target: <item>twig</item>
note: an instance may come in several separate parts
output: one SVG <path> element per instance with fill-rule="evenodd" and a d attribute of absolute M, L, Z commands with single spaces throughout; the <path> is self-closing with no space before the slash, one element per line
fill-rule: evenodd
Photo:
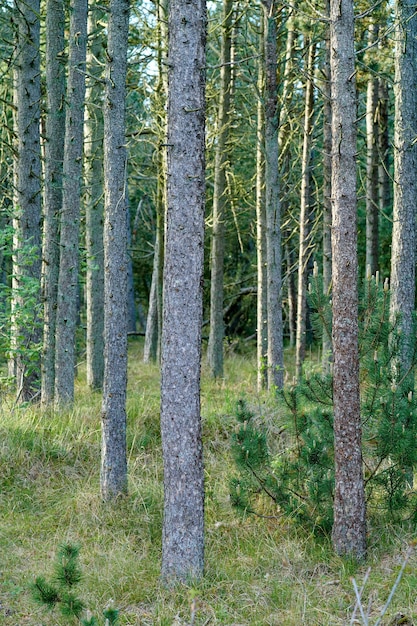
<path fill-rule="evenodd" d="M 368 568 L 364 577 L 363 582 L 361 588 L 359 592 L 359 602 L 360 604 L 361 600 L 365 585 L 368 579 L 371 569 L 372 568 Z M 353 610 L 351 619 L 350 624 L 350 626 L 352 626 L 356 615 L 356 611 L 359 605 L 358 602 L 358 598 L 357 600 Z M 353 583 L 354 579 L 352 579 Z"/>
<path fill-rule="evenodd" d="M 402 577 L 405 568 L 409 560 L 414 549 L 414 545 L 409 545 L 404 558 L 400 571 L 394 584 L 391 590 L 387 600 L 381 612 L 381 613 L 374 626 L 379 626 L 391 602 L 395 592 L 397 589 Z"/>
<path fill-rule="evenodd" d="M 357 601 L 357 605 L 359 609 L 362 618 L 363 624 L 365 626 L 369 626 L 369 622 L 365 614 L 364 613 L 362 604 L 361 600 L 361 596 L 357 586 L 356 580 L 352 577 L 352 582 L 354 589 Z"/>

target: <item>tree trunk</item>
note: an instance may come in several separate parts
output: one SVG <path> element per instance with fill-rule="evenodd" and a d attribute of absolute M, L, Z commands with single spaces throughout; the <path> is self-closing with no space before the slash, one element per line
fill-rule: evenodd
<path fill-rule="evenodd" d="M 222 37 L 220 61 L 221 65 L 219 90 L 218 133 L 215 156 L 214 188 L 213 197 L 213 222 L 211 256 L 210 325 L 208 348 L 208 359 L 213 377 L 223 377 L 223 347 L 224 331 L 223 308 L 223 285 L 225 242 L 225 224 L 228 202 L 230 202 L 227 178 L 227 168 L 229 163 L 228 142 L 231 117 L 231 59 L 233 12 L 233 0 L 223 0 L 223 8 Z"/>
<path fill-rule="evenodd" d="M 99 24 L 104 12 L 95 3 L 90 7 L 88 27 L 89 35 L 89 47 L 87 53 L 87 63 L 88 81 L 86 91 L 85 146 L 86 218 L 86 244 L 87 260 L 86 283 L 86 321 L 87 325 L 86 344 L 86 370 L 88 386 L 93 389 L 101 389 L 103 384 L 104 362 L 103 353 L 104 303 L 103 206 L 102 202 L 103 188 L 103 175 L 102 164 L 103 142 L 102 86 L 100 80 L 102 76 L 103 38 L 102 28 Z"/>
<path fill-rule="evenodd" d="M 126 421 L 127 353 L 127 266 L 126 173 L 125 104 L 129 15 L 129 0 L 111 0 L 110 4 L 106 58 L 106 75 L 104 109 L 104 171 L 105 193 L 104 256 L 104 303 L 105 307 L 104 328 L 104 374 L 102 414 L 101 494 L 104 500 L 111 500 L 127 491 Z"/>
<path fill-rule="evenodd" d="M 293 75 L 295 46 L 297 38 L 294 25 L 294 12 L 291 8 L 287 17 L 287 34 L 285 60 L 283 76 L 283 81 L 278 139 L 278 145 L 280 164 L 280 179 L 281 213 L 284 220 L 289 211 L 289 196 L 290 190 L 289 179 L 291 168 L 291 105 L 293 93 L 293 87 L 294 73 Z M 295 344 L 296 318 L 296 290 L 294 276 L 294 253 L 291 240 L 291 228 L 287 228 L 285 242 L 286 277 L 288 308 L 289 345 L 293 348 Z"/>
<path fill-rule="evenodd" d="M 64 7 L 63 0 L 48 0 L 46 8 L 46 93 L 47 101 L 45 155 L 43 241 L 42 291 L 44 303 L 44 321 L 42 371 L 41 402 L 45 404 L 53 402 L 54 398 L 55 372 L 55 342 L 57 291 L 59 266 L 59 216 L 62 206 L 62 176 L 65 128 L 65 65 L 61 55 L 64 48 Z"/>
<path fill-rule="evenodd" d="M 200 410 L 200 383 L 204 217 L 205 191 L 205 79 L 204 81 L 206 8 L 204 0 L 171 0 L 169 16 L 169 98 L 168 103 L 167 222 L 164 271 L 164 305 L 162 339 L 161 422 L 164 468 L 164 514 L 162 548 L 162 578 L 167 584 L 179 580 L 185 581 L 202 575 L 204 562 L 204 486 Z"/>
<path fill-rule="evenodd" d="M 392 318 L 400 316 L 397 331 L 401 330 L 400 354 L 396 364 L 398 370 L 396 374 L 401 377 L 412 368 L 414 339 L 413 314 L 415 303 L 415 266 L 417 182 L 416 178 L 417 162 L 417 100 L 416 86 L 417 82 L 417 17 L 415 11 L 415 4 L 409 0 L 398 0 L 395 6 L 396 18 L 396 38 L 394 93 L 395 99 L 394 144 L 394 195 L 391 270 L 391 296 L 390 311 Z"/>
<path fill-rule="evenodd" d="M 147 317 L 144 347 L 144 362 L 147 363 L 156 361 L 158 350 L 158 338 L 159 334 L 158 329 L 158 293 L 159 271 L 159 260 L 160 256 L 159 251 L 159 231 L 157 227 L 156 238 L 154 248 L 154 252 L 153 267 Z"/>
<path fill-rule="evenodd" d="M 265 27 L 265 162 L 266 212 L 267 269 L 268 335 L 268 388 L 282 389 L 284 379 L 283 354 L 281 255 L 281 244 L 278 157 L 278 113 L 277 90 L 277 16 L 275 0 L 263 0 Z"/>
<path fill-rule="evenodd" d="M 338 554 L 364 558 L 366 551 L 366 525 L 364 487 L 362 468 L 360 403 L 359 385 L 357 263 L 356 206 L 356 104 L 353 0 L 331 0 L 331 63 L 333 160 L 332 165 L 332 203 L 333 313 L 333 329 L 334 373 L 333 390 L 334 412 L 335 469 L 334 523 L 332 536 L 334 548 Z"/>
<path fill-rule="evenodd" d="M 69 69 L 68 77 L 63 176 L 63 200 L 60 224 L 60 256 L 56 324 L 55 385 L 55 400 L 57 404 L 72 402 L 74 397 L 75 355 L 75 334 L 78 314 L 77 307 L 79 252 L 80 198 L 81 190 L 85 85 L 85 72 L 87 29 L 87 0 L 72 0 L 70 18 Z"/>
<path fill-rule="evenodd" d="M 311 252 L 310 245 L 311 241 L 310 232 L 310 215 L 311 211 L 310 202 L 311 194 L 310 183 L 311 179 L 310 168 L 313 123 L 314 103 L 314 85 L 313 81 L 315 57 L 315 44 L 311 44 L 310 39 L 305 38 L 305 48 L 308 52 L 306 69 L 307 75 L 305 94 L 304 131 L 303 145 L 301 181 L 299 253 L 298 271 L 296 346 L 296 378 L 300 380 L 302 373 L 302 367 L 305 356 L 306 335 L 307 291 L 307 267 Z"/>
<path fill-rule="evenodd" d="M 323 291 L 326 296 L 330 293 L 332 277 L 331 225 L 332 219 L 331 187 L 332 167 L 332 117 L 331 94 L 330 49 L 330 31 L 328 26 L 326 29 L 326 38 L 323 95 L 324 100 L 323 109 L 323 227 Z M 332 358 L 332 342 L 330 331 L 324 328 L 322 342 L 322 365 L 323 373 L 327 374 L 330 373 Z M 326 0 L 326 14 L 330 17 L 330 0 Z"/>
<path fill-rule="evenodd" d="M 264 88 L 264 79 L 263 62 L 261 59 L 258 66 L 258 92 L 257 115 L 257 136 L 256 159 L 256 212 L 257 234 L 257 369 L 257 385 L 259 391 L 267 386 L 267 364 L 268 342 L 267 309 L 267 274 L 266 251 L 266 224 L 265 201 L 265 127 L 264 105 L 262 97 Z M 262 31 L 260 37 L 261 50 L 264 50 L 264 35 Z"/>
<path fill-rule="evenodd" d="M 39 45 L 40 39 L 39 0 L 15 1 L 15 13 L 17 33 L 14 85 L 15 111 L 15 203 L 13 224 L 14 230 L 13 245 L 12 312 L 12 335 L 11 342 L 12 350 L 13 372 L 16 376 L 17 390 L 17 401 L 22 402 L 29 401 L 38 395 L 40 384 L 40 360 L 36 345 L 41 341 L 40 298 L 41 256 L 41 197 L 40 178 L 41 174 L 40 141 L 40 62 Z"/>
<path fill-rule="evenodd" d="M 375 275 L 378 269 L 379 239 L 379 215 L 378 194 L 379 190 L 378 183 L 378 132 L 377 117 L 378 95 L 378 79 L 375 75 L 376 68 L 375 63 L 369 62 L 371 73 L 368 79 L 367 90 L 366 127 L 367 149 L 366 188 L 366 268 L 370 270 L 371 275 Z M 369 46 L 375 45 L 378 37 L 378 28 L 375 24 L 371 24 L 369 31 Z M 371 55 L 375 50 L 370 50 Z"/>
<path fill-rule="evenodd" d="M 383 77 L 378 80 L 378 173 L 378 185 L 379 189 L 378 198 L 380 215 L 385 217 L 391 205 L 391 183 L 389 171 L 389 155 L 390 151 L 389 138 L 389 115 L 388 111 L 389 105 L 389 98 L 387 84 Z"/>

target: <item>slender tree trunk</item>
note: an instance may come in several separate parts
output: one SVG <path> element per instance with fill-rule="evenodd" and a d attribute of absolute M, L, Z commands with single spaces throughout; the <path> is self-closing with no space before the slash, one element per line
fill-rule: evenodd
<path fill-rule="evenodd" d="M 325 58 L 323 96 L 324 100 L 323 109 L 323 241 L 322 245 L 323 249 L 323 289 L 325 296 L 330 293 L 332 277 L 331 223 L 332 223 L 331 183 L 332 171 L 332 117 L 331 94 L 330 51 L 330 29 L 326 27 Z M 322 367 L 325 374 L 330 372 L 332 358 L 332 341 L 330 332 L 323 328 L 322 349 Z M 326 0 L 326 14 L 330 16 L 330 0 Z"/>
<path fill-rule="evenodd" d="M 168 117 L 167 222 L 164 273 L 164 308 L 162 338 L 161 422 L 164 469 L 164 515 L 162 545 L 162 578 L 167 583 L 202 576 L 204 563 L 204 486 L 200 410 L 200 382 L 205 184 L 205 40 L 206 8 L 204 0 L 171 0 L 169 16 L 169 86 Z"/>
<path fill-rule="evenodd" d="M 162 136 L 157 156 L 157 164 L 158 176 L 156 196 L 156 228 L 154 258 L 146 330 L 144 352 L 144 362 L 159 360 L 161 352 L 162 318 L 163 303 L 162 299 L 164 244 L 165 232 L 166 194 L 166 152 L 164 144 L 164 139 L 166 135 L 166 123 L 165 104 L 168 94 L 166 67 L 166 47 L 168 38 L 167 27 L 168 5 L 167 0 L 157 0 L 158 36 L 158 82 L 156 90 L 157 127 Z"/>
<path fill-rule="evenodd" d="M 231 113 L 230 109 L 231 105 L 230 91 L 232 70 L 231 64 L 232 31 L 233 21 L 233 0 L 223 0 L 223 28 L 220 60 L 221 64 L 220 77 L 220 97 L 218 115 L 218 136 L 215 155 L 215 163 L 213 205 L 213 221 L 211 259 L 210 325 L 208 348 L 208 359 L 213 377 L 223 377 L 223 346 L 224 332 L 223 309 L 223 291 L 225 240 L 225 223 L 228 201 L 230 202 L 228 195 L 227 169 L 229 162 L 228 143 Z"/>
<path fill-rule="evenodd" d="M 41 257 L 41 195 L 40 178 L 41 174 L 40 141 L 40 62 L 39 45 L 40 41 L 39 0 L 15 0 L 16 38 L 16 56 L 14 65 L 15 131 L 15 203 L 13 225 L 14 229 L 13 246 L 12 309 L 12 350 L 13 372 L 16 376 L 18 401 L 29 401 L 38 395 L 40 384 L 40 359 L 36 347 L 41 340 L 40 299 Z"/>
<path fill-rule="evenodd" d="M 42 289 L 44 304 L 44 317 L 41 402 L 45 404 L 53 402 L 54 398 L 55 370 L 55 338 L 57 294 L 59 263 L 59 216 L 62 206 L 62 183 L 63 154 L 65 131 L 65 65 L 61 55 L 64 48 L 64 7 L 63 0 L 48 0 L 46 7 L 46 93 L 47 101 L 46 124 L 44 194 L 42 272 Z"/>
<path fill-rule="evenodd" d="M 266 224 L 265 201 L 265 127 L 264 104 L 262 98 L 264 90 L 264 79 L 263 62 L 261 58 L 258 68 L 258 92 L 257 115 L 257 140 L 256 163 L 256 203 L 257 237 L 257 360 L 258 368 L 257 383 L 259 391 L 267 386 L 267 363 L 268 341 L 267 312 L 267 274 L 266 251 Z M 264 36 L 262 31 L 260 37 L 261 50 L 264 50 Z"/>
<path fill-rule="evenodd" d="M 333 384 L 335 459 L 335 482 L 333 544 L 337 553 L 363 558 L 366 552 L 366 525 L 364 487 L 362 468 L 360 398 L 359 392 L 357 260 L 356 209 L 356 104 L 354 36 L 354 16 L 352 0 L 331 0 L 331 21 L 332 131 L 333 150 L 332 173 L 332 207 L 333 211 L 332 230 L 333 282 L 333 323 L 334 379 Z"/>
<path fill-rule="evenodd" d="M 284 220 L 289 211 L 289 200 L 290 188 L 289 179 L 291 168 L 291 105 L 293 93 L 293 76 L 295 44 L 297 39 L 294 25 L 294 12 L 292 8 L 287 18 L 287 37 L 282 92 L 278 138 L 278 145 L 280 164 L 280 181 L 281 213 Z M 289 344 L 292 348 L 295 344 L 296 320 L 296 289 L 294 275 L 294 251 L 292 247 L 290 228 L 286 232 L 284 248 L 285 250 L 288 309 Z"/>
<path fill-rule="evenodd" d="M 105 13 L 94 2 L 90 8 L 88 25 L 89 37 L 89 45 L 87 53 L 87 64 L 88 80 L 86 92 L 85 139 L 85 148 L 86 220 L 85 224 L 87 261 L 86 280 L 86 322 L 87 326 L 86 341 L 86 370 L 88 386 L 93 389 L 101 389 L 103 384 L 104 362 L 103 352 L 104 304 L 103 205 L 103 171 L 102 167 L 103 141 L 102 88 L 101 84 L 103 57 L 103 35 L 100 23 Z"/>
<path fill-rule="evenodd" d="M 370 268 L 371 275 L 374 275 L 378 269 L 379 239 L 378 170 L 378 132 L 377 117 L 378 95 L 378 79 L 374 74 L 376 68 L 374 63 L 370 63 L 371 74 L 369 77 L 367 85 L 367 98 L 366 121 L 367 145 L 366 193 L 366 268 Z M 369 45 L 372 46 L 376 43 L 378 36 L 378 28 L 375 24 L 371 24 L 369 32 Z"/>
<path fill-rule="evenodd" d="M 378 80 L 378 173 L 378 186 L 379 190 L 378 197 L 380 215 L 385 217 L 391 205 L 391 182 L 389 172 L 389 154 L 390 150 L 389 139 L 389 115 L 388 111 L 389 105 L 389 98 L 387 84 L 383 77 Z"/>
<path fill-rule="evenodd" d="M 283 385 L 284 374 L 283 361 L 282 297 L 281 260 L 281 248 L 279 184 L 278 159 L 278 113 L 277 90 L 277 14 L 274 0 L 263 0 L 265 24 L 265 153 L 266 218 L 267 261 L 268 343 L 268 387 L 280 389 Z"/>
<path fill-rule="evenodd" d="M 144 362 L 148 363 L 156 360 L 158 351 L 158 290 L 159 268 L 159 232 L 157 228 L 154 250 L 153 269 L 152 274 L 147 320 L 144 347 Z"/>
<path fill-rule="evenodd" d="M 417 78 L 417 16 L 415 10 L 415 3 L 410 0 L 397 0 L 395 7 L 396 19 L 396 42 L 394 87 L 395 105 L 394 138 L 394 198 L 391 265 L 391 298 L 390 311 L 393 318 L 400 316 L 397 330 L 401 330 L 401 338 L 400 355 L 397 361 L 397 376 L 404 376 L 412 367 L 414 341 L 413 314 L 415 303 L 415 268 L 417 185 L 416 173 L 417 169 L 417 94 L 416 90 Z"/>
<path fill-rule="evenodd" d="M 73 401 L 74 395 L 75 360 L 75 334 L 78 314 L 77 307 L 79 252 L 80 198 L 81 192 L 85 87 L 85 72 L 87 29 L 87 0 L 72 0 L 70 18 L 69 66 L 68 80 L 63 175 L 63 200 L 60 224 L 60 256 L 56 324 L 55 385 L 55 402 L 61 404 Z"/>
<path fill-rule="evenodd" d="M 104 256 L 104 303 L 105 307 L 104 328 L 104 377 L 102 407 L 101 493 L 104 500 L 111 500 L 127 491 L 126 419 L 127 355 L 127 265 L 126 172 L 125 105 L 129 16 L 129 0 L 111 0 L 109 15 L 104 110 L 104 171 L 105 193 Z"/>
<path fill-rule="evenodd" d="M 310 185 L 311 181 L 310 167 L 314 105 L 314 84 L 313 80 L 315 57 L 315 44 L 311 44 L 310 39 L 305 38 L 305 47 L 308 51 L 308 55 L 306 68 L 307 72 L 307 79 L 305 93 L 304 133 L 302 158 L 300 214 L 300 228 L 298 274 L 296 352 L 296 377 L 300 380 L 302 373 L 302 367 L 305 357 L 307 300 L 306 302 L 307 284 L 307 266 L 311 254 L 310 245 L 311 241 L 310 232 L 310 217 L 311 209 L 310 205 L 311 193 Z"/>

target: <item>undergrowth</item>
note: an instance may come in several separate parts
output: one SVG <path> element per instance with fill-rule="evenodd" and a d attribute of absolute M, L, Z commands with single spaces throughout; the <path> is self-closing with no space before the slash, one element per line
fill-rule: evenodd
<path fill-rule="evenodd" d="M 374 519 L 369 530 L 369 559 L 365 566 L 335 556 L 326 537 L 315 538 L 310 531 L 265 508 L 265 517 L 236 516 L 230 504 L 228 481 L 233 465 L 230 452 L 230 436 L 235 424 L 234 408 L 238 399 L 244 397 L 261 415 L 269 435 L 279 435 L 281 416 L 276 405 L 267 395 L 257 395 L 255 362 L 247 356 L 231 355 L 227 358 L 225 380 L 212 382 L 203 367 L 202 402 L 206 484 L 206 575 L 200 584 L 166 591 L 159 581 L 163 498 L 159 419 L 159 374 L 156 366 L 141 363 L 142 344 L 137 340 L 130 345 L 128 413 L 129 495 L 113 505 L 101 503 L 99 492 L 100 436 L 100 394 L 88 392 L 80 366 L 76 403 L 72 411 L 21 409 L 3 395 L 0 428 L 0 620 L 1 626 L 69 626 L 68 618 L 35 605 L 29 589 L 37 576 L 49 573 L 59 546 L 66 543 L 81 545 L 79 559 L 83 577 L 78 586 L 84 605 L 97 617 L 112 603 L 120 609 L 119 626 L 232 625 L 336 626 L 348 624 L 355 602 L 351 578 L 362 581 L 368 567 L 372 567 L 362 597 L 365 607 L 372 596 L 372 610 L 377 616 L 397 576 L 405 551 L 415 535 L 412 524 L 388 526 Z M 390 620 L 395 613 L 417 616 L 417 594 L 416 557 L 411 556 L 386 618 Z"/>

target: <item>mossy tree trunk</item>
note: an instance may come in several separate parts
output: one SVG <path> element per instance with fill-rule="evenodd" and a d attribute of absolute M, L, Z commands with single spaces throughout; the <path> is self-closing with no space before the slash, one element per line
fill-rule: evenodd
<path fill-rule="evenodd" d="M 12 297 L 12 373 L 16 375 L 17 391 L 17 401 L 22 402 L 29 401 L 38 395 L 40 387 L 40 355 L 36 348 L 41 339 L 40 298 L 41 260 L 41 182 L 40 127 L 40 100 L 41 96 L 40 73 L 40 9 L 39 0 L 15 1 L 15 9 L 16 47 L 14 65 L 15 144 L 14 179 L 15 184 L 13 225 L 14 229 L 13 244 Z"/>
<path fill-rule="evenodd" d="M 78 314 L 78 282 L 81 184 L 82 172 L 83 136 L 85 94 L 85 73 L 87 30 L 87 0 L 72 0 L 70 11 L 69 60 L 67 91 L 63 178 L 63 199 L 60 220 L 60 255 L 56 322 L 55 383 L 55 403 L 60 404 L 71 403 L 74 398 L 75 358 L 75 337 Z"/>
<path fill-rule="evenodd" d="M 44 179 L 43 242 L 42 261 L 42 292 L 44 303 L 44 315 L 41 402 L 45 404 L 53 402 L 55 382 L 55 341 L 57 294 L 59 263 L 59 217 L 62 206 L 62 179 L 65 125 L 65 64 L 62 54 L 64 47 L 64 0 L 48 0 L 46 7 L 46 61 L 45 65 L 47 109 L 45 117 L 46 138 L 44 146 L 45 154 Z"/>
<path fill-rule="evenodd" d="M 90 8 L 88 26 L 89 45 L 87 51 L 87 67 L 88 79 L 86 87 L 85 144 L 84 165 L 86 189 L 85 232 L 87 258 L 86 263 L 86 362 L 87 384 L 93 389 L 102 389 L 104 369 L 103 347 L 104 308 L 103 201 L 103 121 L 102 102 L 103 28 L 101 24 L 104 17 L 103 9 L 94 2 Z"/>

